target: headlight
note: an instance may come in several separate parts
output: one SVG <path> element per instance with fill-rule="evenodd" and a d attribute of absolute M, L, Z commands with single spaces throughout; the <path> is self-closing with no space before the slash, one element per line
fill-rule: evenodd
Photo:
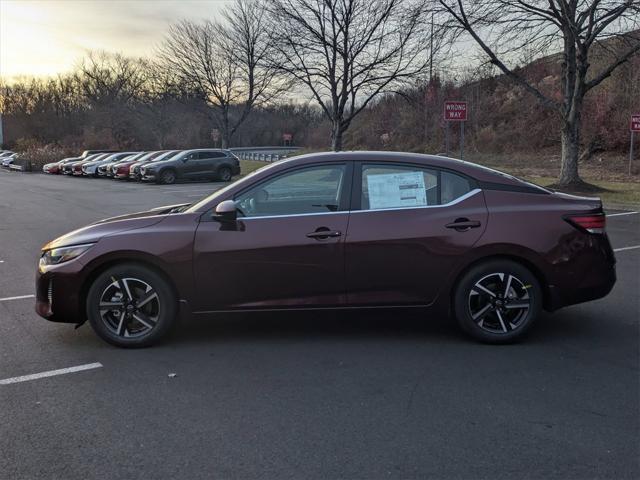
<path fill-rule="evenodd" d="M 95 244 L 83 244 L 80 245 L 56 248 L 44 251 L 40 259 L 40 266 L 57 265 L 74 259 L 81 255 Z"/>

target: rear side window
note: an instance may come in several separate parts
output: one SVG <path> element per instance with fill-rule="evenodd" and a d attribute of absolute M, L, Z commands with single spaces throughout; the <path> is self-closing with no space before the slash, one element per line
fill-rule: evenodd
<path fill-rule="evenodd" d="M 468 179 L 459 175 L 445 171 L 441 171 L 441 204 L 447 204 L 466 194 L 472 190 L 472 188 Z"/>
<path fill-rule="evenodd" d="M 203 152 L 199 152 L 199 159 L 209 159 L 222 158 L 226 156 L 226 155 L 221 152 L 211 151 L 205 151 Z"/>
<path fill-rule="evenodd" d="M 402 165 L 396 165 L 364 164 L 362 168 L 361 210 L 374 210 L 396 208 L 408 208 L 440 205 L 449 203 L 469 192 L 471 188 L 469 181 L 464 177 L 450 172 L 433 169 Z"/>

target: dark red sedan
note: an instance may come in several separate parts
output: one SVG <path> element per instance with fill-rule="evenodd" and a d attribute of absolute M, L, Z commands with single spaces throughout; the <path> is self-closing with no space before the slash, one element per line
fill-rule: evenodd
<path fill-rule="evenodd" d="M 88 319 L 99 337 L 122 348 L 151 345 L 165 335 L 182 315 L 209 316 L 231 311 L 399 307 L 423 307 L 427 316 L 450 313 L 464 330 L 482 342 L 503 343 L 522 337 L 543 309 L 551 310 L 608 295 L 615 282 L 615 258 L 605 231 L 605 217 L 600 199 L 559 194 L 481 166 L 442 157 L 399 153 L 359 152 L 314 154 L 281 161 L 262 168 L 193 205 L 170 207 L 104 220 L 58 238 L 44 247 L 37 274 L 37 313 L 51 321 L 81 323 Z"/>

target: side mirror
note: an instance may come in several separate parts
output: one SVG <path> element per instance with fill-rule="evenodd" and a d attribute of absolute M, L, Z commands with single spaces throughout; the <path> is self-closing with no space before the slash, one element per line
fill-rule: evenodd
<path fill-rule="evenodd" d="M 214 220 L 223 223 L 235 223 L 237 219 L 237 208 L 234 201 L 230 200 L 227 200 L 222 202 L 217 205 L 213 217 Z"/>

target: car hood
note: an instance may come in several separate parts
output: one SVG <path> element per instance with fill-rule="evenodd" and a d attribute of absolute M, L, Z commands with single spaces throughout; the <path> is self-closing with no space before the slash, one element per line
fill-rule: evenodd
<path fill-rule="evenodd" d="M 126 215 L 105 219 L 95 223 L 70 232 L 46 244 L 42 250 L 66 246 L 98 242 L 102 238 L 126 231 L 149 227 L 158 223 L 165 218 L 156 211 L 150 211 Z"/>
<path fill-rule="evenodd" d="M 161 166 L 166 164 L 170 162 L 163 160 L 160 161 L 150 161 L 145 164 L 145 168 L 153 168 L 157 166 Z"/>

